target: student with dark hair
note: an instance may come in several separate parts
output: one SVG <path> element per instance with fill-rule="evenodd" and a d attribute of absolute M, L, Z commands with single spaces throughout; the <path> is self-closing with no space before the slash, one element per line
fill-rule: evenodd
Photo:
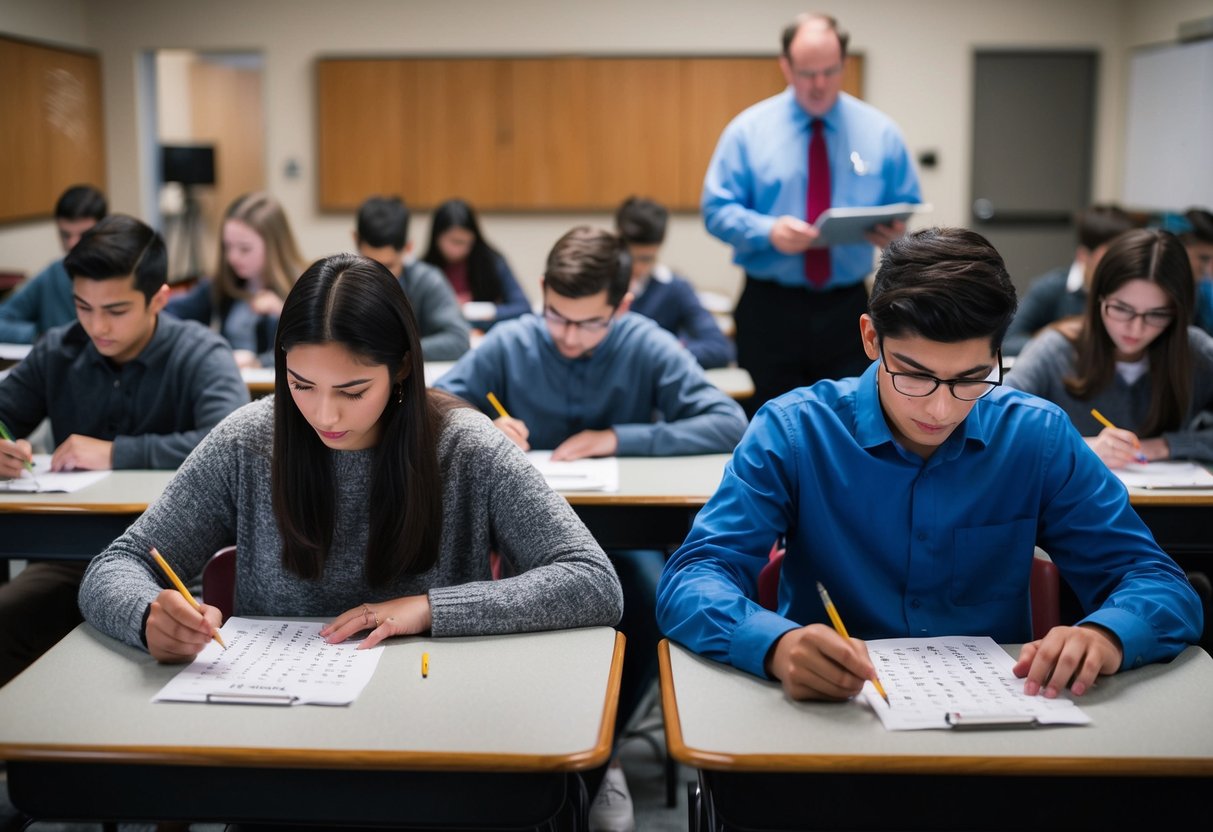
<path fill-rule="evenodd" d="M 469 349 L 469 327 L 461 315 L 459 305 L 451 288 L 438 270 L 429 264 L 406 258 L 413 247 L 408 238 L 410 215 L 407 205 L 398 197 L 375 197 L 364 200 L 358 211 L 354 239 L 359 253 L 380 263 L 395 276 L 404 290 L 414 312 L 420 332 L 420 342 L 425 361 L 454 361 Z"/>
<path fill-rule="evenodd" d="M 497 322 L 519 317 L 531 311 L 530 303 L 518 284 L 504 256 L 487 242 L 481 232 L 476 214 L 471 205 L 460 199 L 450 199 L 439 205 L 432 216 L 429 244 L 423 259 L 442 271 L 449 282 L 462 306 L 464 317 L 477 329 L 486 330 Z"/>
<path fill-rule="evenodd" d="M 632 277 L 630 290 L 634 298 L 631 310 L 654 320 L 664 329 L 676 335 L 705 369 L 726 366 L 735 359 L 735 347 L 724 335 L 711 314 L 704 308 L 689 281 L 675 274 L 657 259 L 665 238 L 669 210 L 655 201 L 633 196 L 622 202 L 616 213 L 616 230 L 627 247 L 632 263 Z"/>
<path fill-rule="evenodd" d="M 167 253 L 161 236 L 135 218 L 119 214 L 104 219 L 86 232 L 64 261 L 72 283 L 78 322 L 50 330 L 0 384 L 0 418 L 18 438 L 26 436 L 47 416 L 57 446 L 51 458 L 51 470 L 175 469 L 213 426 L 250 398 L 224 339 L 197 324 L 158 314 L 167 301 Z M 5 683 L 81 621 L 75 597 L 86 564 L 80 561 L 33 562 L 10 583 L 0 586 L 0 684 Z M 19 478 L 33 450 L 23 438 L 15 442 L 0 441 L 0 478 Z"/>
<path fill-rule="evenodd" d="M 1008 376 L 1007 384 L 1057 403 L 1099 456 L 1111 469 L 1144 459 L 1192 458 L 1213 463 L 1213 428 L 1197 425 L 1201 412 L 1213 408 L 1213 337 L 1190 324 L 1195 292 L 1188 256 L 1178 238 L 1167 231 L 1138 229 L 1115 238 L 1097 268 L 1081 325 L 1047 330 L 1029 344 Z M 1105 428 L 1090 412 L 1094 407 L 1117 428 Z"/>
<path fill-rule="evenodd" d="M 84 618 L 100 630 L 167 662 L 188 661 L 204 647 L 221 618 L 213 606 L 196 610 L 165 584 L 147 552 L 154 545 L 181 575 L 196 575 L 217 548 L 237 544 L 235 614 L 330 617 L 323 634 L 334 643 L 368 630 L 365 647 L 392 636 L 430 632 L 439 637 L 616 624 L 621 604 L 618 582 L 601 550 L 565 501 L 549 490 L 537 470 L 483 416 L 425 387 L 420 341 L 411 308 L 395 277 L 374 260 L 347 254 L 321 259 L 305 271 L 286 300 L 277 329 L 275 394 L 241 409 L 217 427 L 185 462 L 159 499 L 91 565 L 80 590 Z M 492 581 L 490 547 L 505 557 L 515 577 Z"/>
<path fill-rule="evenodd" d="M 0 305 L 0 342 L 31 344 L 49 329 L 73 322 L 75 317 L 72 295 L 72 282 L 61 259 L 52 263 L 20 288 L 11 299 Z M 77 185 L 67 189 L 55 204 L 54 219 L 61 247 L 66 256 L 85 232 L 107 215 L 107 204 L 103 193 L 89 185 Z"/>
<path fill-rule="evenodd" d="M 818 383 L 780 396 L 761 409 L 728 465 L 721 486 L 698 516 L 687 540 L 665 566 L 656 611 L 664 633 L 691 649 L 764 678 L 776 678 L 795 699 L 841 699 L 856 695 L 875 672 L 862 639 L 960 634 L 987 635 L 1000 642 L 1026 642 L 1015 667 L 1028 695 L 1084 694 L 1103 675 L 1171 658 L 1200 635 L 1203 615 L 1197 595 L 1130 506 L 1125 488 L 1088 448 L 1059 407 L 1002 385 L 999 346 L 1016 308 L 1015 291 L 1000 257 L 983 237 L 965 229 L 934 229 L 911 234 L 887 246 L 859 330 L 871 366 L 858 378 Z M 1029 575 L 1036 545 L 1048 551 L 1085 611 L 1077 626 L 1057 626 L 1039 641 L 1030 641 Z M 757 604 L 757 578 L 774 539 L 786 538 L 777 610 Z M 844 639 L 831 627 L 815 586 L 822 583 L 845 616 L 852 639 Z"/>
<path fill-rule="evenodd" d="M 222 224 L 217 273 L 213 280 L 200 282 L 189 293 L 170 302 L 166 311 L 176 316 L 214 326 L 230 343 L 239 367 L 273 366 L 274 332 L 284 300 L 305 264 L 282 205 L 267 192 L 255 192 L 240 196 L 227 208 Z"/>
<path fill-rule="evenodd" d="M 650 319 L 629 313 L 631 266 L 625 245 L 611 233 L 582 226 L 565 233 L 550 251 L 541 285 L 545 312 L 496 325 L 478 348 L 465 355 L 435 386 L 463 398 L 494 418 L 496 425 L 520 447 L 553 450 L 552 459 L 612 456 L 668 456 L 730 452 L 746 430 L 743 410 L 709 382 L 691 354 Z M 654 592 L 665 554 L 654 550 L 614 550 L 609 553 L 619 573 L 625 600 L 621 627 L 629 642 L 621 686 L 617 730 L 622 730 L 656 676 L 657 628 L 653 616 Z M 600 814 L 623 815 L 611 827 L 626 826 L 632 819 L 631 803 L 621 771 L 613 766 L 591 810 L 591 828 L 604 828 Z M 492 391 L 511 415 L 499 418 L 486 397 Z"/>
<path fill-rule="evenodd" d="M 1058 320 L 1083 314 L 1092 277 L 1109 243 L 1120 234 L 1137 226 L 1133 218 L 1118 207 L 1096 205 L 1078 213 L 1075 220 L 1078 242 L 1073 263 L 1068 268 L 1060 267 L 1044 274 L 1034 280 L 1022 300 L 1002 346 L 1004 354 L 1014 356 L 1019 354 L 1030 339 L 1039 331 Z"/>
<path fill-rule="evenodd" d="M 1213 213 L 1205 209 L 1191 208 L 1182 215 L 1171 215 L 1171 223 L 1164 223 L 1162 227 L 1178 236 L 1188 255 L 1196 286 L 1196 302 L 1194 323 L 1213 336 Z"/>

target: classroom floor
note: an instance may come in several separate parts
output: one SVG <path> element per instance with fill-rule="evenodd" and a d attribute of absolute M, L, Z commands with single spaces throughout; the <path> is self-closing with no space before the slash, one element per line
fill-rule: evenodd
<path fill-rule="evenodd" d="M 663 762 L 647 742 L 632 739 L 622 745 L 620 756 L 636 808 L 636 827 L 639 832 L 681 832 L 687 829 L 686 781 L 693 779 L 693 772 L 683 767 L 678 770 L 679 781 L 676 790 L 678 805 L 672 809 L 665 806 L 665 786 Z M 0 769 L 0 832 L 14 832 L 21 829 L 24 819 L 9 802 L 6 773 Z M 30 832 L 99 832 L 101 824 L 37 822 L 27 827 Z M 156 832 L 156 826 L 148 824 L 119 824 L 119 832 Z M 193 824 L 190 832 L 223 832 L 224 826 L 217 824 Z M 660 713 L 656 705 L 653 711 L 641 724 L 660 723 Z M 664 734 L 659 730 L 653 734 L 664 749 Z"/>

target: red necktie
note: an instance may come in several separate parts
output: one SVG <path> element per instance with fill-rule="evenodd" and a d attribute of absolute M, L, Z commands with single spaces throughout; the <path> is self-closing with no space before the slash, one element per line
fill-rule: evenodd
<path fill-rule="evenodd" d="M 815 118 L 812 122 L 812 136 L 809 144 L 806 219 L 811 225 L 820 214 L 830 207 L 831 191 L 829 165 L 824 132 L 824 121 Z M 830 277 L 830 248 L 810 248 L 804 254 L 805 277 L 815 287 L 823 287 Z"/>

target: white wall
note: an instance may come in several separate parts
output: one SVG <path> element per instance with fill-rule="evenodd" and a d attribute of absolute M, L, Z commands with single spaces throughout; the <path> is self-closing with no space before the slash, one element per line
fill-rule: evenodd
<path fill-rule="evenodd" d="M 0 30 L 12 31 L 10 20 L 25 26 L 27 36 L 84 39 L 103 56 L 111 202 L 116 210 L 143 213 L 136 127 L 138 53 L 153 48 L 260 50 L 266 57 L 268 187 L 283 201 L 307 255 L 318 256 L 347 247 L 352 218 L 319 214 L 315 207 L 314 60 L 328 55 L 487 54 L 679 54 L 712 53 L 775 54 L 780 26 L 809 5 L 801 0 L 739 3 L 732 0 L 618 0 L 609 4 L 591 0 L 351 0 L 341 3 L 319 0 L 103 0 L 55 4 L 40 0 L 5 0 L 18 14 L 0 13 Z M 935 149 L 941 162 L 935 170 L 922 172 L 923 192 L 935 206 L 932 223 L 964 223 L 968 216 L 973 51 L 978 48 L 1087 48 L 1101 54 L 1094 166 L 1094 199 L 1118 197 L 1127 44 L 1172 39 L 1177 22 L 1203 16 L 1213 3 L 1188 0 L 916 0 L 817 0 L 818 8 L 835 13 L 852 33 L 853 50 L 865 53 L 866 98 L 900 122 L 912 152 Z M 532 291 L 550 243 L 577 221 L 609 224 L 609 216 L 493 215 L 484 217 L 487 236 L 507 254 L 527 291 Z M 666 259 L 706 287 L 732 293 L 738 282 L 727 248 L 707 235 L 696 215 L 677 216 L 668 239 Z M 411 235 L 423 247 L 428 225 L 421 217 Z M 8 261 L 8 232 L 0 230 L 0 262 Z M 298 161 L 302 176 L 289 180 L 284 172 L 289 161 Z M 59 31 L 51 6 L 70 12 Z"/>

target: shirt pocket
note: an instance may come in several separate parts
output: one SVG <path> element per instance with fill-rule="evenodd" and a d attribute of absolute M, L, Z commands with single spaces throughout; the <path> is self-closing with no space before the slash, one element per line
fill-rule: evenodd
<path fill-rule="evenodd" d="M 997 524 L 958 528 L 954 529 L 952 578 L 950 588 L 951 600 L 955 605 L 966 606 L 1025 597 L 1029 589 L 1031 562 L 1035 546 L 1037 523 L 1035 517 Z"/>

